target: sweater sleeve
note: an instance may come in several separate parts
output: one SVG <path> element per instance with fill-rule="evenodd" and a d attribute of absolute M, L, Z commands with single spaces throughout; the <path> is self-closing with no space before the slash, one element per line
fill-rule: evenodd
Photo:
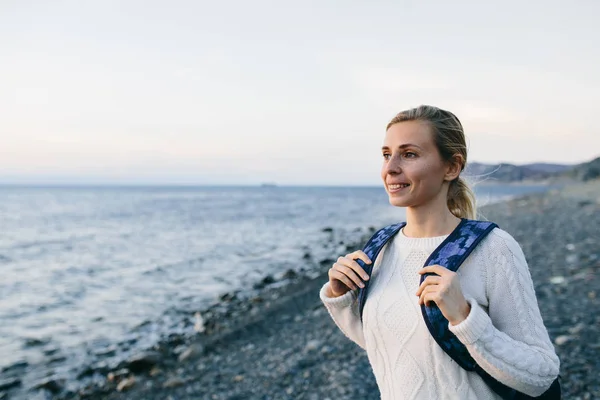
<path fill-rule="evenodd" d="M 351 290 L 339 297 L 333 298 L 326 296 L 327 290 L 330 283 L 326 282 L 322 287 L 320 291 L 320 297 L 333 320 L 342 332 L 350 339 L 364 349 L 366 348 L 364 335 L 358 309 L 358 290 Z"/>
<path fill-rule="evenodd" d="M 322 287 L 320 291 L 320 299 L 324 304 L 333 320 L 341 331 L 350 339 L 364 349 L 366 349 L 366 344 L 363 330 L 363 326 L 358 308 L 358 289 L 349 291 L 343 295 L 336 298 L 331 298 L 326 296 L 327 290 L 330 282 L 326 282 Z M 387 245 L 387 243 L 382 249 L 377 257 L 374 261 L 371 278 L 373 280 L 382 261 Z"/>
<path fill-rule="evenodd" d="M 538 305 L 532 280 L 525 257 L 518 243 L 506 232 L 496 228 L 481 245 L 487 242 L 485 262 L 487 271 L 487 279 L 486 288 L 489 305 L 487 313 L 473 298 L 467 297 L 471 310 L 467 318 L 456 326 L 449 324 L 449 328 L 466 347 L 471 355 L 480 366 L 494 378 L 506 385 L 530 396 L 539 396 L 548 389 L 559 373 L 560 362 L 543 322 Z"/>

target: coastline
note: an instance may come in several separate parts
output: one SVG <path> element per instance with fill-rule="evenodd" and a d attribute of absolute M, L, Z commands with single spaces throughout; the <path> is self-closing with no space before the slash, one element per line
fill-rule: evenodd
<path fill-rule="evenodd" d="M 380 396 L 364 351 L 345 338 L 330 318 L 318 297 L 318 291 L 327 279 L 327 272 L 333 260 L 322 260 L 319 270 L 303 275 L 287 271 L 280 281 L 265 276 L 262 289 L 251 293 L 235 292 L 224 294 L 218 303 L 196 316 L 195 329 L 200 332 L 192 336 L 173 335 L 145 353 L 112 369 L 105 368 L 90 372 L 95 378 L 88 386 L 76 392 L 59 392 L 61 382 L 46 381 L 34 398 L 77 399 L 214 399 L 283 398 L 298 399 L 347 398 L 376 399 Z M 600 217 L 600 180 L 584 184 L 575 184 L 484 206 L 481 210 L 484 217 L 497 223 L 520 243 L 528 260 L 543 318 L 560 357 L 564 398 L 593 398 L 600 395 L 600 383 L 594 381 L 600 362 L 600 343 L 597 338 L 600 319 L 593 310 L 600 310 Z M 358 249 L 361 243 L 346 244 L 348 249 Z M 8 379 L 19 371 L 9 371 Z"/>

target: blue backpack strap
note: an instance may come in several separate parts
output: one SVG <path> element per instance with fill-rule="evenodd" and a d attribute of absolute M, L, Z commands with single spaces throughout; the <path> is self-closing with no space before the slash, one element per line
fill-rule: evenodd
<path fill-rule="evenodd" d="M 367 242 L 363 249 L 363 251 L 369 258 L 372 262 L 371 264 L 365 264 L 362 260 L 358 259 L 355 260 L 365 271 L 370 278 L 373 266 L 378 255 L 387 242 L 399 232 L 406 224 L 405 222 L 396 224 L 390 225 L 383 228 L 376 232 Z M 370 279 L 364 282 L 364 288 L 359 288 L 358 297 L 359 310 L 361 321 L 365 302 L 370 281 Z"/>
<path fill-rule="evenodd" d="M 432 336 L 444 351 L 458 364 L 465 370 L 476 372 L 492 390 L 506 400 L 534 399 L 499 382 L 479 366 L 469 353 L 466 347 L 448 328 L 448 321 L 436 305 L 430 306 L 421 305 L 422 313 L 426 324 Z M 437 264 L 455 272 L 476 247 L 494 228 L 499 227 L 494 223 L 490 222 L 462 219 L 458 226 L 434 251 L 427 260 L 424 266 L 428 266 Z M 559 382 L 557 378 L 549 389 L 541 396 L 535 398 L 540 399 L 553 400 L 561 398 Z M 436 274 L 429 273 L 421 276 L 421 284 L 427 276 Z"/>
<path fill-rule="evenodd" d="M 477 221 L 462 219 L 460 223 L 448 237 L 436 248 L 425 262 L 424 267 L 438 264 L 456 273 L 462 263 L 486 235 L 498 226 L 490 222 Z M 470 355 L 466 348 L 448 328 L 448 321 L 436 305 L 432 304 L 431 306 L 422 305 L 421 310 L 427 326 L 431 334 L 443 350 L 449 355 L 463 368 L 468 371 L 474 371 L 477 364 Z M 435 274 L 428 273 L 421 276 L 420 284 L 422 284 L 426 277 Z"/>

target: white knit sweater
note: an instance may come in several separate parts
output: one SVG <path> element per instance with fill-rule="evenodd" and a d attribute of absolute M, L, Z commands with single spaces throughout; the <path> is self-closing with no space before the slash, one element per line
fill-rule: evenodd
<path fill-rule="evenodd" d="M 448 356 L 433 339 L 424 322 L 416 294 L 420 277 L 417 272 L 435 248 L 439 246 L 447 236 L 424 238 L 409 238 L 401 231 L 385 247 L 375 262 L 361 324 L 358 312 L 357 291 L 351 291 L 337 298 L 326 297 L 328 282 L 321 288 L 320 297 L 335 322 L 345 335 L 366 350 L 383 400 L 428 399 L 434 400 L 447 399 L 500 399 L 475 372 L 466 372 Z M 476 248 L 460 267 L 458 273 L 463 294 L 472 307 L 467 319 L 450 329 L 466 347 L 478 364 L 497 380 L 528 395 L 537 396 L 546 390 L 559 373 L 559 361 L 542 320 L 526 259 L 520 247 L 511 235 L 496 227 Z"/>

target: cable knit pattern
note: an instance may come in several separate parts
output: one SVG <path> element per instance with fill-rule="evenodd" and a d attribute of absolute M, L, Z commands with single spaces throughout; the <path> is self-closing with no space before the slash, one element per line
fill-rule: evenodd
<path fill-rule="evenodd" d="M 423 320 L 415 293 L 419 283 L 418 271 L 431 253 L 447 236 L 428 238 L 408 238 L 400 231 L 381 253 L 375 263 L 361 323 L 358 311 L 357 291 L 351 291 L 337 298 L 327 298 L 328 282 L 320 290 L 320 297 L 334 321 L 346 336 L 365 349 L 384 400 L 399 399 L 500 399 L 482 380 L 476 373 L 463 370 L 439 346 L 432 338 Z M 471 306 L 470 314 L 462 323 L 448 327 L 467 348 L 478 364 L 497 380 L 524 393 L 535 396 L 544 392 L 558 375 L 559 363 L 540 314 L 533 285 L 525 257 L 519 245 L 507 232 L 496 227 L 479 245 L 460 267 L 458 274 L 463 293 Z"/>

